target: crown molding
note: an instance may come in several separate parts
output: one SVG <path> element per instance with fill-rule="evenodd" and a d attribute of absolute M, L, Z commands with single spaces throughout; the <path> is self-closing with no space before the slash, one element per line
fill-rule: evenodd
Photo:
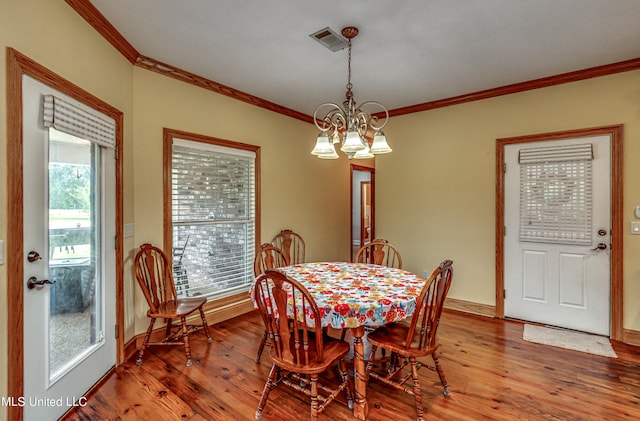
<path fill-rule="evenodd" d="M 314 122 L 312 117 L 294 110 L 285 107 L 219 83 L 178 68 L 145 56 L 139 56 L 134 65 L 166 76 L 230 97 L 243 102 L 310 123 Z"/>
<path fill-rule="evenodd" d="M 634 70 L 640 69 L 640 58 L 637 58 L 614 63 L 556 75 L 489 89 L 476 92 L 433 101 L 427 102 L 405 107 L 389 110 L 389 116 L 397 116 L 435 109 L 501 96 L 573 82 L 598 77 Z"/>
<path fill-rule="evenodd" d="M 134 64 L 139 56 L 138 52 L 117 30 L 89 0 L 65 0 L 67 4 L 79 14 L 83 18 L 118 51 L 130 62 Z"/>

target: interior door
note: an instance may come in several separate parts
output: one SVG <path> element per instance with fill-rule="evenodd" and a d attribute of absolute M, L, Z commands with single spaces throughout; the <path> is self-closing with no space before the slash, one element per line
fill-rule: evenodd
<path fill-rule="evenodd" d="M 609 135 L 505 145 L 505 239 L 504 246 L 505 316 L 604 335 L 610 335 L 611 278 L 610 273 L 611 200 L 611 141 Z"/>
<path fill-rule="evenodd" d="M 86 404 L 85 392 L 115 364 L 116 355 L 115 332 L 115 152 L 90 141 L 42 127 L 43 95 L 54 95 L 91 113 L 100 114 L 67 96 L 27 76 L 23 76 L 23 119 L 24 275 L 24 420 L 56 419 L 73 406 Z"/>

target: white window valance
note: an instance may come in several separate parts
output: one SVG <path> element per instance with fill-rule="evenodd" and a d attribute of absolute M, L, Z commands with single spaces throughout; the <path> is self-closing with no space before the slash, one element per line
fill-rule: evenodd
<path fill-rule="evenodd" d="M 44 95 L 43 118 L 43 123 L 46 128 L 52 127 L 60 131 L 98 144 L 104 147 L 115 148 L 116 144 L 116 127 L 114 119 L 104 118 L 60 98 L 52 95 Z"/>
<path fill-rule="evenodd" d="M 528 164 L 548 162 L 574 161 L 587 160 L 593 160 L 593 144 L 587 144 L 559 146 L 546 147 L 523 149 L 519 151 L 519 164 Z"/>

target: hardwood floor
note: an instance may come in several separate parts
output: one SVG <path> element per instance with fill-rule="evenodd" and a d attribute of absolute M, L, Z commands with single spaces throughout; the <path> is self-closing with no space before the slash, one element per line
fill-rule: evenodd
<path fill-rule="evenodd" d="M 444 397 L 436 374 L 424 368 L 420 373 L 426 420 L 605 420 L 640 419 L 640 348 L 618 343 L 612 345 L 620 358 L 613 359 L 526 342 L 522 338 L 522 322 L 502 321 L 445 310 L 439 327 L 440 357 L 451 391 L 451 397 Z M 69 420 L 252 420 L 271 364 L 267 348 L 259 365 L 254 362 L 257 347 L 264 330 L 257 312 L 210 326 L 214 343 L 208 346 L 203 334 L 191 334 L 193 367 L 186 367 L 182 347 L 149 347 L 143 365 L 137 368 L 134 357 L 122 365 L 89 396 L 87 404 L 65 418 Z M 415 420 L 413 398 L 397 390 L 391 390 L 372 380 L 367 389 L 370 412 L 368 419 L 374 421 Z M 306 397 L 283 385 L 271 392 L 263 420 L 308 420 L 309 403 Z M 320 415 L 320 420 L 355 420 L 342 395 Z"/>

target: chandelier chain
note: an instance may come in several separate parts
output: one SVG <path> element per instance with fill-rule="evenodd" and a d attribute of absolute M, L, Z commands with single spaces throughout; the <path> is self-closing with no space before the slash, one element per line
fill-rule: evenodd
<path fill-rule="evenodd" d="M 352 96 L 351 89 L 352 89 L 351 76 L 351 39 L 349 39 L 348 42 L 348 82 L 346 86 L 347 88 L 348 98 Z"/>

